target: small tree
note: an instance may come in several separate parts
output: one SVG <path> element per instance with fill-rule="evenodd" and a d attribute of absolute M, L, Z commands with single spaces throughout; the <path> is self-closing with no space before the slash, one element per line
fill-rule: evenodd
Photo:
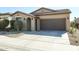
<path fill-rule="evenodd" d="M 72 35 L 75 31 L 76 32 L 77 25 L 76 24 L 76 17 L 74 17 L 74 21 L 71 22 L 70 34 L 71 33 Z"/>
<path fill-rule="evenodd" d="M 9 24 L 9 20 L 7 19 L 2 19 L 4 20 L 0 21 L 0 29 L 2 30 L 6 28 Z"/>
<path fill-rule="evenodd" d="M 23 25 L 22 21 L 18 20 L 16 20 L 14 24 L 15 28 L 17 31 L 21 31 L 23 27 Z"/>

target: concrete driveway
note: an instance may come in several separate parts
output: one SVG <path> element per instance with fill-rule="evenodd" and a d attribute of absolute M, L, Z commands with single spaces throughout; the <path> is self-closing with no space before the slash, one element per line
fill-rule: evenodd
<path fill-rule="evenodd" d="M 32 40 L 35 41 L 33 40 L 37 41 L 48 42 L 52 43 L 65 44 L 70 44 L 69 41 L 68 35 L 67 32 L 63 31 L 41 31 L 37 32 L 24 32 L 24 35 L 23 35 L 17 38 L 22 39 Z"/>
<path fill-rule="evenodd" d="M 17 35 L 21 35 L 14 38 L 15 37 L 2 36 L 1 34 L 0 39 L 0 47 L 3 47 L 4 49 L 11 50 L 19 51 L 20 49 L 20 51 L 23 50 L 21 51 L 27 50 L 25 51 L 32 50 L 30 51 L 37 50 L 49 50 L 47 51 L 54 50 L 77 50 L 77 47 L 73 46 L 72 47 L 69 43 L 69 39 L 67 33 L 64 31 L 41 31 L 37 32 L 23 32 L 19 34 L 18 33 Z M 13 35 L 13 34 L 9 34 L 12 35 Z M 14 34 L 15 35 L 17 34 Z"/>

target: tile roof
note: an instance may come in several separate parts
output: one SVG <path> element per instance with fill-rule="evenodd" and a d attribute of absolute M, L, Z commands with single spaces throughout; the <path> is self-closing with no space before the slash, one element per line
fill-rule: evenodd
<path fill-rule="evenodd" d="M 17 13 L 21 13 L 25 15 L 32 16 L 34 15 L 26 13 L 19 11 L 17 11 L 13 13 L 0 13 L 0 15 L 8 15 L 12 16 Z"/>
<path fill-rule="evenodd" d="M 53 14 L 57 14 L 66 13 L 70 13 L 72 12 L 68 9 L 55 10 L 50 9 L 42 7 L 42 8 L 39 9 L 34 11 L 35 12 L 33 12 L 30 14 L 37 15 L 42 15 Z M 40 10 L 43 9 L 50 11 L 51 12 L 43 12 L 43 11 L 40 13 L 34 13 Z"/>
<path fill-rule="evenodd" d="M 13 13 L 0 13 L 0 15 L 11 15 L 11 16 L 17 13 L 21 13 L 29 16 L 39 15 L 43 15 L 52 14 L 59 14 L 63 13 L 61 14 L 66 13 L 70 13 L 72 12 L 68 9 L 55 10 L 50 9 L 43 7 L 39 9 L 34 11 L 31 13 L 30 14 L 19 11 L 17 11 Z M 50 12 L 45 12 L 43 11 L 39 13 L 35 13 L 40 10 L 42 9 L 47 10 Z"/>
<path fill-rule="evenodd" d="M 11 15 L 11 13 L 0 13 L 0 15 Z"/>
<path fill-rule="evenodd" d="M 20 11 L 16 11 L 16 12 L 11 15 L 13 15 L 17 13 L 21 13 L 25 15 L 32 16 L 34 15 L 26 13 Z"/>

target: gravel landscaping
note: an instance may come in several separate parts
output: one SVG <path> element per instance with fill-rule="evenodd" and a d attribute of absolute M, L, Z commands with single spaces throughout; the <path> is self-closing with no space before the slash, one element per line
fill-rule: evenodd
<path fill-rule="evenodd" d="M 76 31 L 76 32 L 72 34 L 68 33 L 69 37 L 70 44 L 73 45 L 79 46 L 79 30 Z"/>

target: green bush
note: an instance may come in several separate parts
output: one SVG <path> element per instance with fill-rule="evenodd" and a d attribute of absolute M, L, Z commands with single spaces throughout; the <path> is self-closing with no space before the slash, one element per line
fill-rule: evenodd
<path fill-rule="evenodd" d="M 76 28 L 73 28 L 71 27 L 69 32 L 72 34 L 76 32 Z"/>
<path fill-rule="evenodd" d="M 4 30 L 9 24 L 9 20 L 7 19 L 2 19 L 4 20 L 0 21 L 0 30 Z"/>
<path fill-rule="evenodd" d="M 14 25 L 15 21 L 16 20 L 12 20 L 10 21 L 11 29 L 15 29 Z"/>
<path fill-rule="evenodd" d="M 75 21 L 72 21 L 71 23 L 71 27 L 77 28 L 77 25 Z"/>
<path fill-rule="evenodd" d="M 14 24 L 14 26 L 17 31 L 21 31 L 23 27 L 23 22 L 19 20 L 16 20 Z"/>

